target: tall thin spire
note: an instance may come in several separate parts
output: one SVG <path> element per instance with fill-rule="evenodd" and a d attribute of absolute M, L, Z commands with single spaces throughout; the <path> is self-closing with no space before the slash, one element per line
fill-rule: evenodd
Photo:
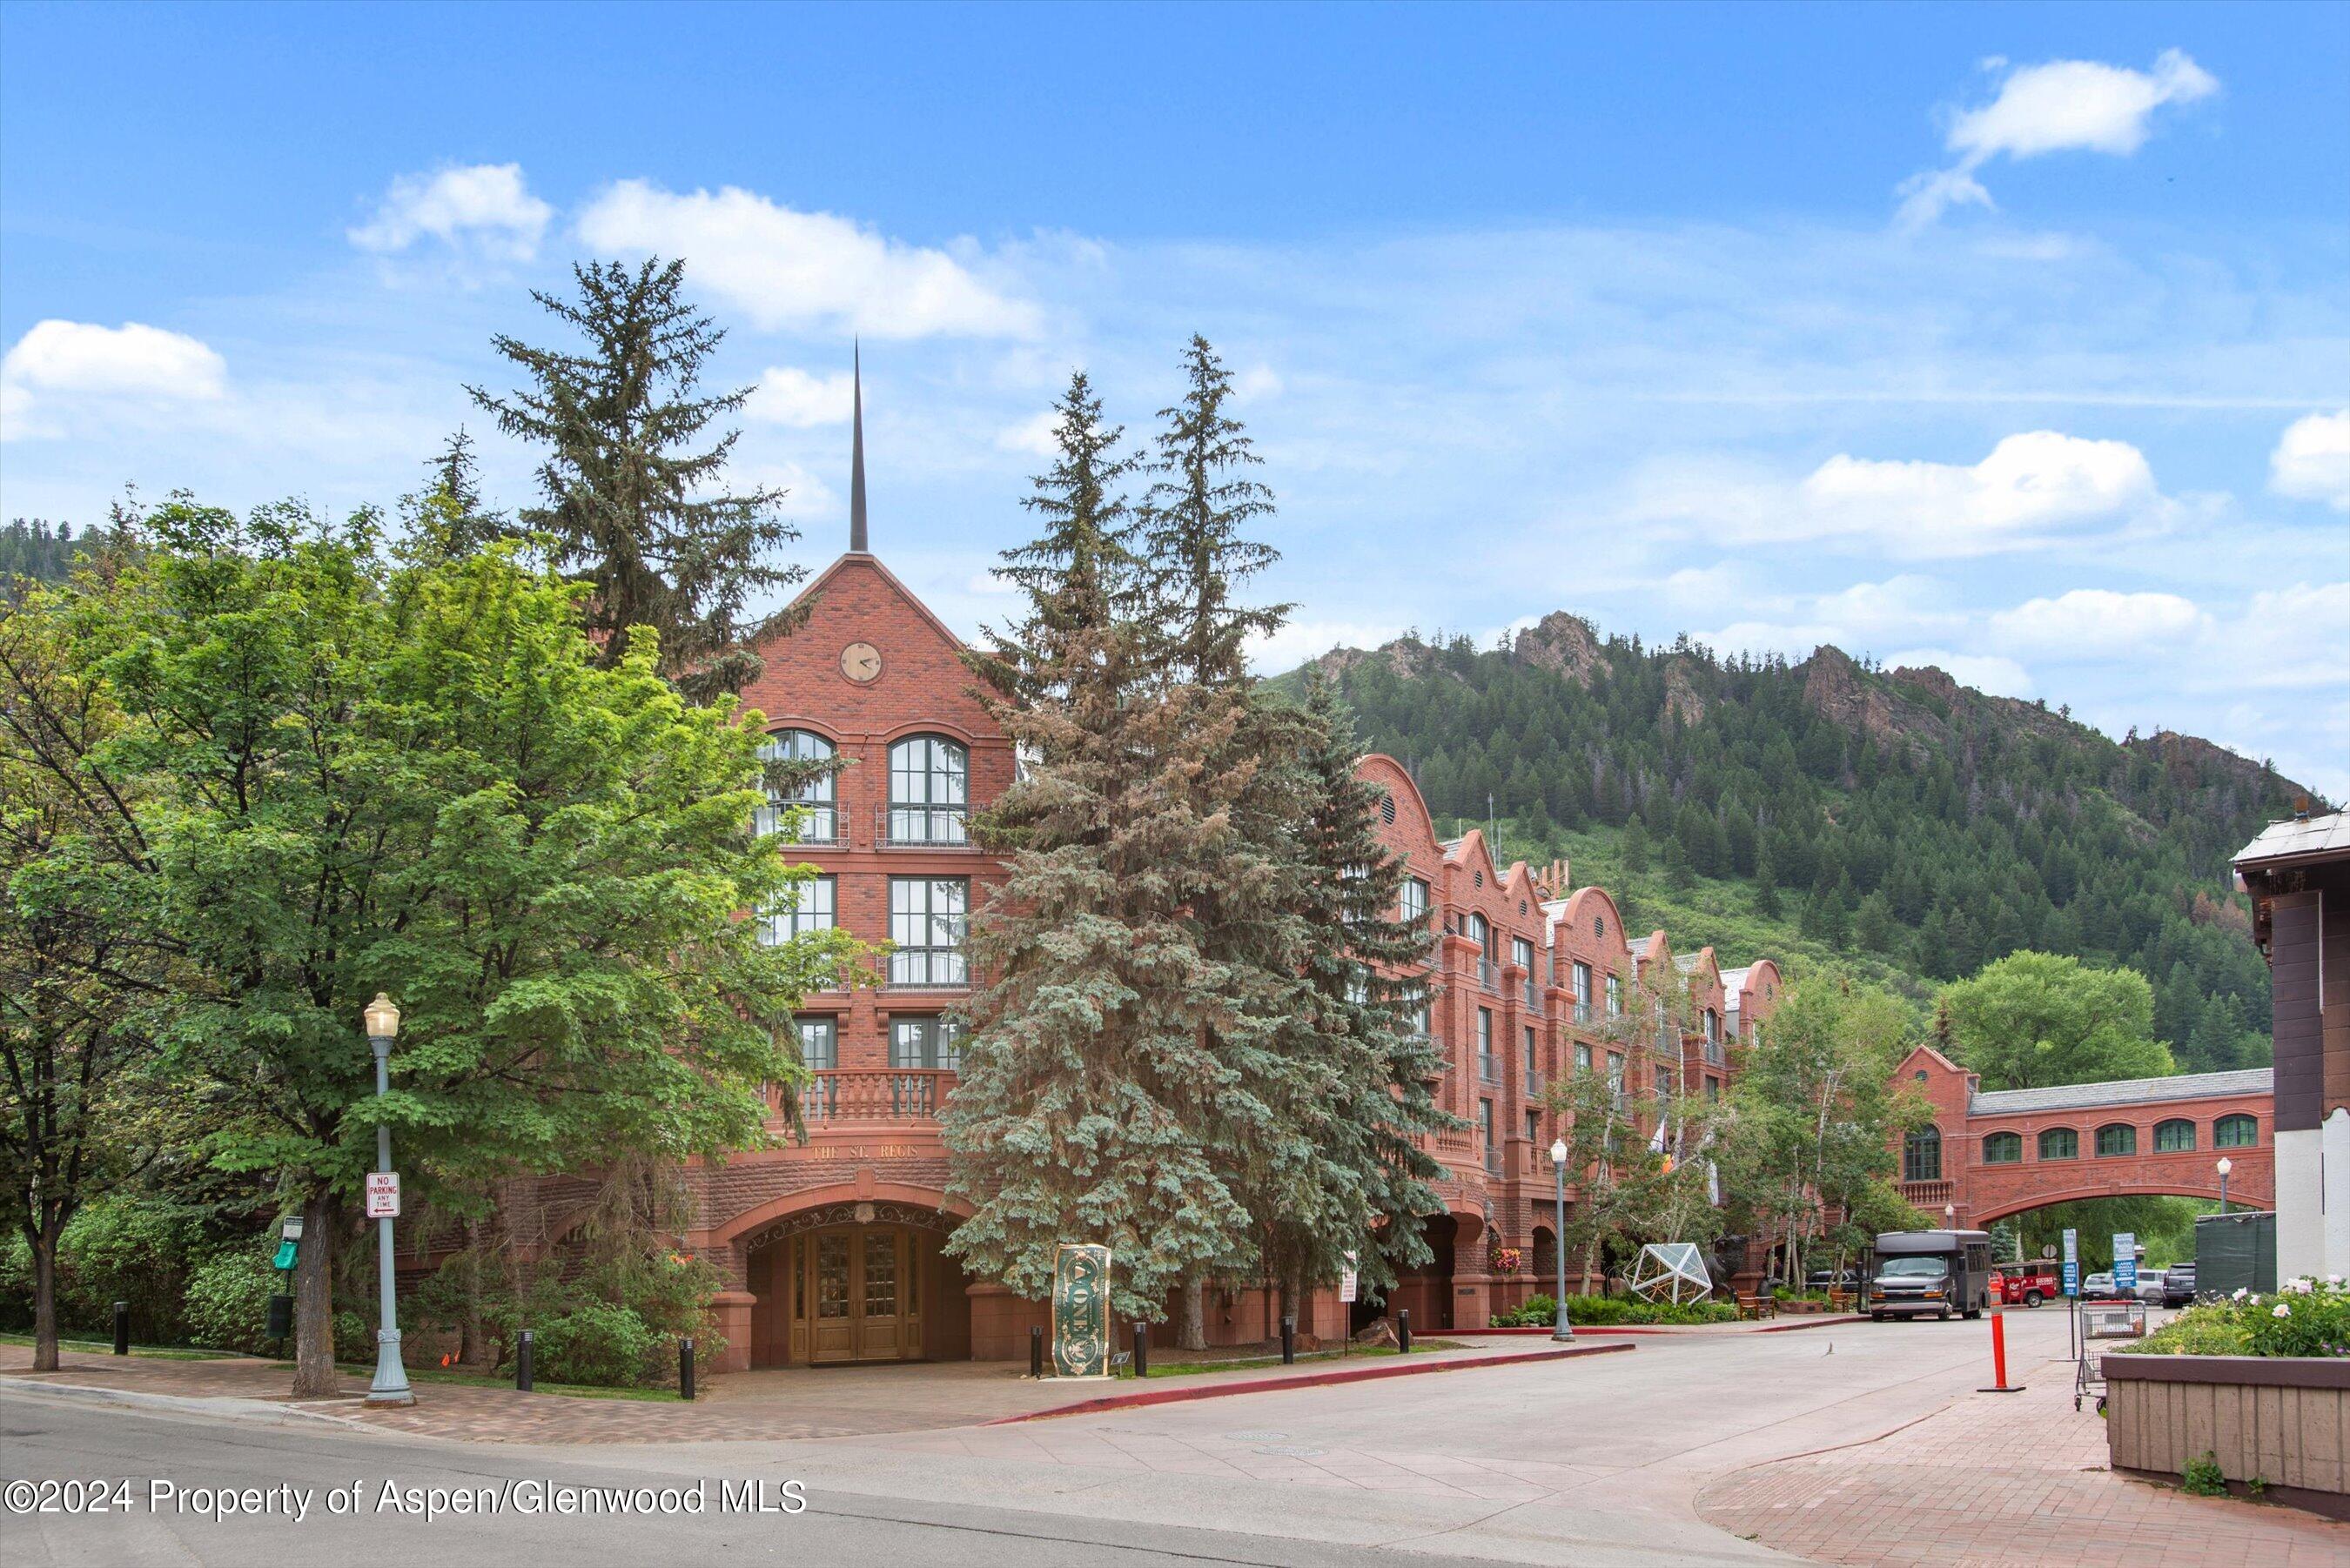
<path fill-rule="evenodd" d="M 868 549 L 861 396 L 861 344 L 853 347 L 853 422 L 849 548 L 852 553 L 867 553 Z"/>

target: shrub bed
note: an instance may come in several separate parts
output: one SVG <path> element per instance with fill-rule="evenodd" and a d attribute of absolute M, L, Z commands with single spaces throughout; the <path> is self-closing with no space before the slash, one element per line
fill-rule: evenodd
<path fill-rule="evenodd" d="M 1569 1322 L 1577 1326 L 1697 1324 L 1736 1321 L 1737 1312 L 1733 1303 L 1711 1301 L 1682 1303 L 1645 1301 L 1636 1296 L 1603 1296 L 1570 1295 L 1566 1300 Z M 1555 1322 L 1556 1297 L 1538 1293 L 1513 1313 L 1493 1315 L 1491 1327 L 1545 1327 Z"/>

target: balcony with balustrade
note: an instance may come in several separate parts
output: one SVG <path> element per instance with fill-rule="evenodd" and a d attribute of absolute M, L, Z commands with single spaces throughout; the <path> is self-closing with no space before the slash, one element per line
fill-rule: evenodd
<path fill-rule="evenodd" d="M 966 956 L 960 948 L 899 948 L 889 952 L 879 972 L 880 989 L 887 992 L 936 992 L 966 991 L 974 983 Z"/>
<path fill-rule="evenodd" d="M 799 1114 L 810 1129 L 857 1125 L 914 1123 L 935 1126 L 958 1075 L 951 1069 L 888 1069 L 816 1070 L 798 1093 Z"/>
<path fill-rule="evenodd" d="M 847 846 L 847 814 L 834 805 L 804 803 L 792 805 L 765 805 L 754 809 L 754 831 L 761 836 L 775 836 L 785 845 L 810 848 L 837 848 Z"/>

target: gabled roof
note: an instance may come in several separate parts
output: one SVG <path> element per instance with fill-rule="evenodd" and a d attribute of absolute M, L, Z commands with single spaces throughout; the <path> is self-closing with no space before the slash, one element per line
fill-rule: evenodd
<path fill-rule="evenodd" d="M 819 573 L 792 602 L 795 607 L 813 599 L 832 578 L 854 564 L 871 568 L 946 641 L 958 649 L 968 648 L 964 640 L 942 621 L 921 598 L 904 585 L 877 556 L 854 550 L 837 557 Z"/>
<path fill-rule="evenodd" d="M 2262 1068 L 2004 1091 L 1979 1092 L 1970 1096 L 1970 1115 L 2016 1114 L 2045 1110 L 2090 1109 L 2225 1096 L 2270 1094 L 2272 1090 L 2273 1070 Z"/>

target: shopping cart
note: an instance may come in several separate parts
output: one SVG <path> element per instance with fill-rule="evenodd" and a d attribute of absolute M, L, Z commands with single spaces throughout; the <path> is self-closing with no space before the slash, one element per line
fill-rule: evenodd
<path fill-rule="evenodd" d="M 2104 1413 L 2106 1393 L 2100 1358 L 2094 1356 L 2090 1346 L 2096 1342 L 2142 1338 L 2147 1331 L 2146 1303 L 2136 1301 L 2084 1303 L 2079 1306 L 2080 1345 L 2073 1407 L 2078 1412 L 2085 1399 L 2094 1397 L 2097 1412 Z"/>

